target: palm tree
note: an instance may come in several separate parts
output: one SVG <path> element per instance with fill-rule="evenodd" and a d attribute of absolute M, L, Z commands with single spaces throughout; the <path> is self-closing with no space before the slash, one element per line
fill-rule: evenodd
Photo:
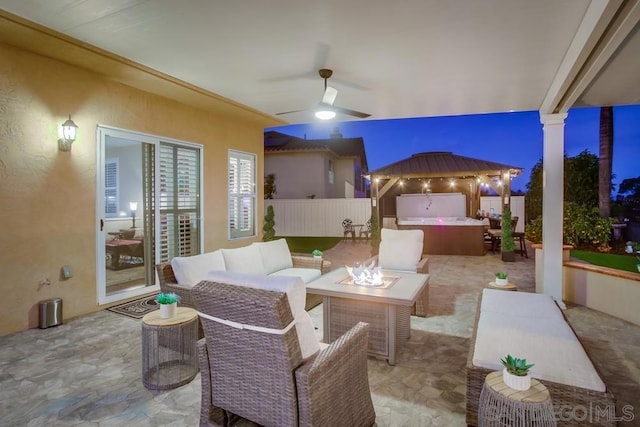
<path fill-rule="evenodd" d="M 599 149 L 599 213 L 602 218 L 609 217 L 611 212 L 611 192 L 612 170 L 613 142 L 613 110 L 611 106 L 601 107 L 600 114 Z"/>

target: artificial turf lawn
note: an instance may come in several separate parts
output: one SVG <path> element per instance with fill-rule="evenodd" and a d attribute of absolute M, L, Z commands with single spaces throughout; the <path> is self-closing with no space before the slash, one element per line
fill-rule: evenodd
<path fill-rule="evenodd" d="M 343 239 L 339 237 L 285 237 L 291 252 L 300 253 L 305 253 L 310 254 L 314 249 L 318 249 L 324 251 L 333 247 Z"/>
<path fill-rule="evenodd" d="M 571 250 L 571 256 L 573 257 L 595 265 L 607 267 L 615 269 L 633 272 L 638 272 L 636 265 L 640 263 L 639 259 L 632 255 L 623 255 L 577 250 Z"/>

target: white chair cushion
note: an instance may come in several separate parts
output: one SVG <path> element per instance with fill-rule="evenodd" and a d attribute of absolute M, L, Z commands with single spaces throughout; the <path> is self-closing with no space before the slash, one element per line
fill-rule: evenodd
<path fill-rule="evenodd" d="M 185 257 L 174 257 L 171 261 L 171 265 L 178 284 L 191 287 L 203 280 L 207 272 L 214 270 L 225 270 L 225 263 L 221 249 L 215 251 L 193 256 Z"/>
<path fill-rule="evenodd" d="M 251 274 L 266 275 L 265 269 L 259 247 L 254 244 L 235 249 L 222 249 L 226 268 L 226 271 Z"/>
<path fill-rule="evenodd" d="M 264 242 L 257 242 L 252 245 L 258 246 L 261 254 L 265 273 L 268 274 L 281 270 L 293 267 L 292 257 L 287 243 L 285 239 L 279 239 L 274 241 Z"/>
<path fill-rule="evenodd" d="M 418 229 L 414 230 L 400 230 L 385 228 L 381 229 L 381 241 L 399 239 L 404 241 L 411 240 L 423 243 L 424 235 L 423 231 Z"/>
<path fill-rule="evenodd" d="M 279 270 L 275 272 L 270 274 L 270 276 L 292 276 L 301 278 L 305 284 L 310 282 L 318 278 L 322 275 L 321 270 L 308 268 L 284 268 L 286 269 Z"/>
<path fill-rule="evenodd" d="M 306 297 L 306 289 L 300 277 L 290 276 L 265 276 L 246 274 L 226 271 L 212 271 L 206 275 L 206 280 L 220 283 L 224 283 L 241 286 L 282 292 L 286 292 L 289 303 L 295 322 L 296 330 L 303 358 L 306 358 L 316 353 L 320 348 L 319 343 L 315 335 L 315 329 L 309 314 L 305 311 Z"/>
<path fill-rule="evenodd" d="M 423 241 L 392 239 L 390 240 L 382 240 L 379 247 L 378 264 L 382 269 L 417 272 L 417 265 L 421 258 L 423 246 Z"/>

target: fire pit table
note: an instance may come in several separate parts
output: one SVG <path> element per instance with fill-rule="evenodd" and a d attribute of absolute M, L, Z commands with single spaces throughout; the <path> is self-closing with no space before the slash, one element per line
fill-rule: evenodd
<path fill-rule="evenodd" d="M 370 324 L 368 354 L 387 359 L 389 364 L 395 365 L 397 343 L 407 341 L 410 335 L 410 313 L 411 307 L 423 290 L 428 293 L 429 274 L 407 273 L 383 270 L 384 284 L 380 286 L 367 286 L 354 284 L 345 268 L 339 268 L 311 282 L 306 285 L 307 293 L 323 295 L 323 341 L 328 344 L 335 340 L 360 321 Z"/>

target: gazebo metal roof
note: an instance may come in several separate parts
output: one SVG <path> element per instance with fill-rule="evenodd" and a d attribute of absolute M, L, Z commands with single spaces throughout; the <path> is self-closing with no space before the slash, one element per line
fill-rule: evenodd
<path fill-rule="evenodd" d="M 482 175 L 490 176 L 498 176 L 507 171 L 513 176 L 519 175 L 522 171 L 521 167 L 458 155 L 448 152 L 424 152 L 415 154 L 410 157 L 369 172 L 371 176 L 386 178 L 392 177 L 415 178 L 458 177 L 466 177 Z"/>

